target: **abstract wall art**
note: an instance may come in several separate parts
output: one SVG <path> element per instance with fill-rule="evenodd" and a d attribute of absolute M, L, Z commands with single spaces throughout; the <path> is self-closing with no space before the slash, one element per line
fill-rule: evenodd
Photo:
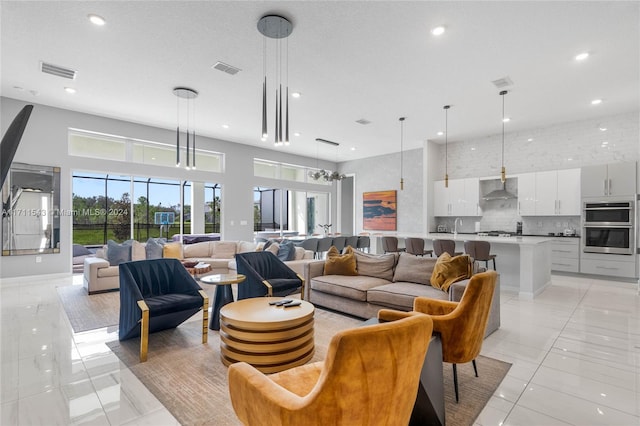
<path fill-rule="evenodd" d="M 396 190 L 387 190 L 389 191 L 367 192 L 363 192 L 363 229 L 368 230 L 375 230 L 392 231 L 396 230 L 397 213 L 396 196 Z"/>

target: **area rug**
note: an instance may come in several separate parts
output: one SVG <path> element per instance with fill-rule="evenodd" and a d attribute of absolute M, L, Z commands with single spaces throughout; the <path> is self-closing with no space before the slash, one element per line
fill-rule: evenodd
<path fill-rule="evenodd" d="M 88 295 L 86 291 L 82 285 L 72 285 L 57 288 L 57 292 L 68 318 L 75 333 L 106 327 L 115 326 L 119 323 L 119 292 L 111 292 Z"/>
<path fill-rule="evenodd" d="M 121 342 L 114 341 L 107 344 L 121 360 L 160 401 L 182 425 L 241 425 L 233 410 L 228 393 L 227 369 L 220 360 L 219 333 L 210 330 L 208 344 L 201 344 L 201 325 L 197 314 L 194 319 L 174 329 L 156 333 L 150 336 L 148 362 L 139 363 L 139 338 Z M 480 377 L 476 378 L 471 365 L 459 365 L 458 372 L 460 403 L 456 404 L 453 392 L 452 369 L 450 364 L 444 364 L 445 408 L 447 425 L 471 425 L 482 410 L 507 373 L 511 365 L 488 357 L 478 356 L 477 363 Z M 316 349 L 312 362 L 324 359 L 331 337 L 340 330 L 360 325 L 362 321 L 317 308 L 315 315 L 315 339 Z"/>

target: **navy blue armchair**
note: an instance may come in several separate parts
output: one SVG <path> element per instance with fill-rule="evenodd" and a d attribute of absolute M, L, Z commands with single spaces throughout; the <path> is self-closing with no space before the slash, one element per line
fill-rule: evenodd
<path fill-rule="evenodd" d="M 238 285 L 238 300 L 249 298 L 267 296 L 285 296 L 294 293 L 299 288 L 301 292 L 301 299 L 304 299 L 304 279 L 292 270 L 272 253 L 268 251 L 254 252 L 240 253 L 236 254 L 237 273 L 245 275 L 246 279 L 244 282 Z"/>
<path fill-rule="evenodd" d="M 120 289 L 120 303 L 119 340 L 126 340 L 140 336 L 140 358 L 141 362 L 147 361 L 148 341 L 148 334 L 154 332 L 176 327 L 202 309 L 203 313 L 203 327 L 202 344 L 207 343 L 208 334 L 208 297 L 181 263 L 176 259 L 165 258 L 121 263 L 119 267 Z"/>

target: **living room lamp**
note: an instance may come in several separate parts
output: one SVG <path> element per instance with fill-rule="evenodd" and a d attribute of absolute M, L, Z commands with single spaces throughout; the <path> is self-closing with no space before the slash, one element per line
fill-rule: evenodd
<path fill-rule="evenodd" d="M 281 16 L 275 15 L 265 15 L 258 21 L 257 26 L 259 32 L 264 36 L 263 43 L 263 71 L 264 75 L 262 97 L 262 125 L 261 140 L 266 141 L 268 137 L 267 110 L 267 38 L 276 39 L 275 54 L 275 111 L 274 146 L 289 145 L 289 98 L 288 75 L 288 39 L 283 50 L 282 39 L 287 39 L 292 32 L 293 26 L 289 20 Z M 283 69 L 285 73 L 284 84 L 285 82 L 285 98 L 286 102 L 284 114 L 284 136 L 283 132 L 283 77 L 282 79 Z"/>
<path fill-rule="evenodd" d="M 400 183 L 400 190 L 404 190 L 403 168 L 403 133 L 404 123 L 405 117 L 401 117 L 399 118 L 400 124 L 400 131 L 401 129 L 400 136 L 400 176 L 401 174 Z"/>
<path fill-rule="evenodd" d="M 195 99 L 198 95 L 197 91 L 193 89 L 184 87 L 175 87 L 173 92 L 177 100 L 177 121 L 176 144 L 176 167 L 181 167 L 180 150 L 180 138 L 181 110 L 186 108 L 186 127 L 184 127 L 186 135 L 186 169 L 196 169 L 196 134 L 194 129 L 195 117 Z M 181 108 L 181 102 L 185 105 Z"/>
<path fill-rule="evenodd" d="M 442 108 L 445 110 L 445 173 L 444 182 L 445 188 L 448 188 L 448 180 L 449 182 L 448 173 L 448 110 L 450 109 L 450 105 L 446 105 Z"/>

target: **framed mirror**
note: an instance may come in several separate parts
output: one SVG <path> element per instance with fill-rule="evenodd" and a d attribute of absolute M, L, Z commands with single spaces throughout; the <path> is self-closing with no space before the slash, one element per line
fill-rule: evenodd
<path fill-rule="evenodd" d="M 50 253 L 60 253 L 60 168 L 19 163 L 13 163 L 2 188 L 2 256 Z"/>

